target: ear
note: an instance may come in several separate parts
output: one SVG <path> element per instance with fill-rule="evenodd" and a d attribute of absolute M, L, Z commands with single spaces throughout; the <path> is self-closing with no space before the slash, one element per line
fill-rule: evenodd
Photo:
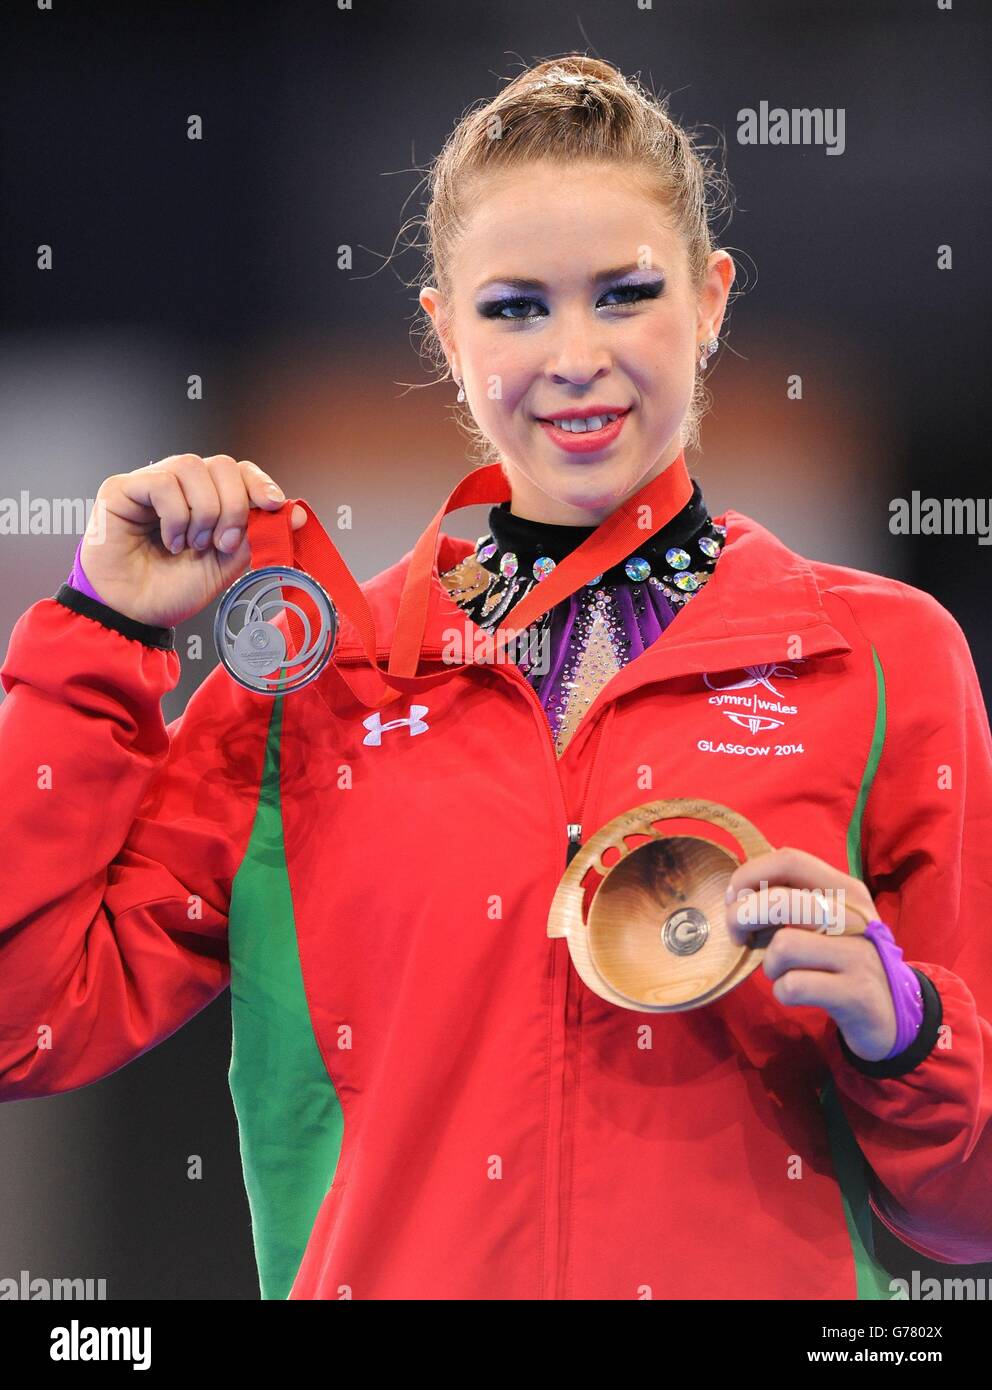
<path fill-rule="evenodd" d="M 430 317 L 442 345 L 449 367 L 453 369 L 454 342 L 450 333 L 447 306 L 437 289 L 432 286 L 425 286 L 420 290 L 419 301 L 421 306 Z"/>
<path fill-rule="evenodd" d="M 697 301 L 697 332 L 699 340 L 712 336 L 719 337 L 731 288 L 736 275 L 736 268 L 730 254 L 719 249 L 709 256 L 707 273 Z"/>

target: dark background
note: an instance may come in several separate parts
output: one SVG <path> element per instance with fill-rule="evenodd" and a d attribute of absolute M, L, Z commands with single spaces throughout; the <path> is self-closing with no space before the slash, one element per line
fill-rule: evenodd
<path fill-rule="evenodd" d="M 335 539 L 360 581 L 406 552 L 467 466 L 464 442 L 447 413 L 455 388 L 436 384 L 415 350 L 417 252 L 384 263 L 404 218 L 420 211 L 419 175 L 463 111 L 533 61 L 577 49 L 604 57 L 670 100 L 673 116 L 723 137 L 737 207 L 719 237 L 738 262 L 738 289 L 711 382 L 716 401 L 690 465 L 715 516 L 729 506 L 755 517 L 804 554 L 902 578 L 934 594 L 965 629 L 987 698 L 992 687 L 989 550 L 976 537 L 893 537 L 887 528 L 892 497 L 989 497 L 987 432 L 989 148 L 988 18 L 969 3 L 744 3 L 734 0 L 527 3 L 284 4 L 74 4 L 56 0 L 52 12 L 11 4 L 3 17 L 0 281 L 0 496 L 93 497 L 103 477 L 182 450 L 253 458 L 321 514 L 351 504 L 355 529 Z M 110 1078 L 72 1094 L 0 1107 L 0 1274 L 108 1278 L 110 1298 L 258 1298 L 249 1219 L 229 1091 L 230 1011 L 226 993 L 178 1034 Z M 82 525 L 72 535 L 1 536 L 0 635 L 67 575 Z M 846 109 L 846 149 L 738 144 L 737 111 L 760 104 Z M 179 631 L 184 681 L 163 703 L 171 720 L 214 663 L 209 612 Z M 467 510 L 444 528 L 470 538 L 484 531 L 484 512 Z M 881 1236 L 894 1271 L 951 1272 L 915 1256 L 900 1260 Z M 187 1155 L 203 1156 L 203 1180 L 186 1179 Z M 54 270 L 35 269 L 40 244 L 53 246 Z M 786 399 L 785 379 L 802 375 L 803 401 Z M 204 377 L 204 400 L 186 398 L 190 373 Z M 185 138 L 190 113 L 203 117 L 204 139 Z M 338 270 L 338 246 L 354 248 L 354 271 Z M 953 247 L 953 270 L 937 270 L 937 246 Z"/>

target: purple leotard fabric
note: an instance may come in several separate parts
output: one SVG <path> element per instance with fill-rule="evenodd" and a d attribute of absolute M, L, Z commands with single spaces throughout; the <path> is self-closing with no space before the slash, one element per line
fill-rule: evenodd
<path fill-rule="evenodd" d="M 918 1034 L 925 1013 L 919 981 L 912 969 L 904 962 L 902 948 L 898 946 L 889 928 L 877 918 L 868 924 L 864 933 L 873 943 L 878 951 L 888 981 L 897 1019 L 897 1035 L 893 1046 L 885 1060 L 897 1055 L 912 1043 Z"/>
<path fill-rule="evenodd" d="M 72 587 L 101 603 L 106 603 L 95 590 L 85 574 L 81 561 L 80 555 L 83 542 L 82 537 L 77 547 L 72 570 L 68 577 L 66 582 Z"/>
<path fill-rule="evenodd" d="M 592 624 L 598 614 L 610 630 L 617 661 L 621 665 L 635 659 L 658 639 L 676 616 L 676 610 L 662 591 L 647 584 L 639 586 L 636 598 L 632 584 L 619 584 L 601 588 L 602 597 L 578 591 L 559 602 L 549 613 L 549 661 L 543 674 L 537 675 L 523 662 L 521 668 L 536 690 L 552 732 L 558 734 L 568 703 L 568 692 L 577 686 L 578 655 L 585 652 Z M 594 697 L 596 687 L 592 686 L 588 693 L 590 699 Z"/>

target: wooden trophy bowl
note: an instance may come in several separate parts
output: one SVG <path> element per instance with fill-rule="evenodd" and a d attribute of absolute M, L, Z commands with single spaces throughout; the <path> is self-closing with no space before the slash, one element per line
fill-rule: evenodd
<path fill-rule="evenodd" d="M 643 1012 L 679 1012 L 709 1003 L 742 982 L 762 961 L 764 948 L 734 942 L 726 925 L 725 891 L 732 873 L 741 862 L 773 848 L 760 832 L 741 815 L 717 803 L 689 798 L 650 802 L 622 813 L 597 831 L 576 854 L 563 875 L 549 911 L 548 936 L 565 936 L 576 971 L 593 992 L 620 1007 Z M 600 880 L 589 903 L 583 881 L 591 871 Z"/>

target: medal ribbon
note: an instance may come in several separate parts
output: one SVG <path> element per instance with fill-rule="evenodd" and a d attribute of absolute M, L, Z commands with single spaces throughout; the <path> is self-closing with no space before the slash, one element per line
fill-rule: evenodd
<path fill-rule="evenodd" d="M 329 666 L 362 710 L 378 710 L 402 695 L 419 694 L 463 667 L 495 659 L 515 637 L 544 613 L 590 580 L 628 557 L 679 512 L 692 497 L 692 485 L 682 451 L 668 468 L 622 503 L 507 614 L 513 625 L 498 624 L 473 650 L 472 660 L 446 664 L 443 672 L 417 677 L 432 589 L 432 580 L 441 522 L 449 512 L 467 506 L 512 500 L 510 486 L 499 463 L 473 470 L 457 484 L 414 547 L 400 599 L 387 671 L 377 664 L 375 623 L 366 597 L 310 506 L 302 499 L 289 499 L 278 511 L 250 510 L 247 532 L 254 570 L 273 565 L 298 568 L 320 582 L 339 613 L 355 627 L 365 659 L 378 678 L 373 698 L 359 692 L 332 658 Z M 302 646 L 302 624 L 298 614 L 285 610 L 297 652 Z M 290 521 L 295 504 L 307 511 L 307 521 L 294 533 Z"/>

